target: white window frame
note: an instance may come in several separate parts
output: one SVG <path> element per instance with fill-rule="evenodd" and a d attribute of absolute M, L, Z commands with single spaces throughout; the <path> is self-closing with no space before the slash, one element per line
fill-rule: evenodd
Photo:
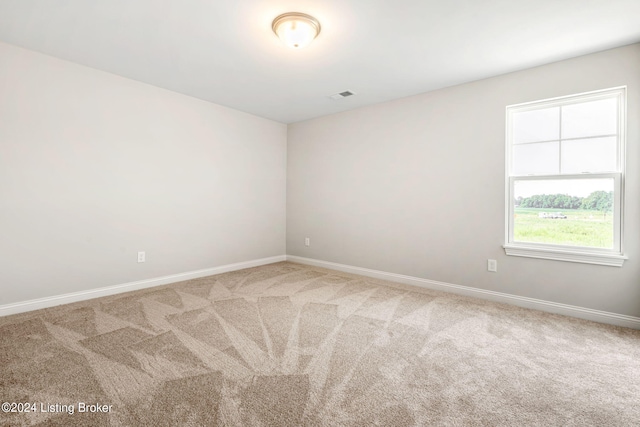
<path fill-rule="evenodd" d="M 626 86 L 543 100 L 506 106 L 506 129 L 505 218 L 505 242 L 503 246 L 507 255 L 621 267 L 627 258 L 623 251 L 623 225 L 624 189 L 626 141 Z M 617 171 L 598 173 L 539 175 L 511 175 L 513 138 L 511 134 L 513 114 L 520 112 L 573 104 L 616 97 L 618 101 L 618 110 Z M 613 217 L 614 223 L 614 244 L 612 249 L 586 247 L 524 242 L 515 241 L 513 237 L 514 225 L 514 184 L 518 181 L 535 180 L 596 179 L 613 177 L 614 187 Z"/>

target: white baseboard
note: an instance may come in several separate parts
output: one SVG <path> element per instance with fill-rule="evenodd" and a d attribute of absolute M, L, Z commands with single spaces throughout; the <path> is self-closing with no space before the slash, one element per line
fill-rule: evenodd
<path fill-rule="evenodd" d="M 94 289 L 59 295 L 3 305 L 0 306 L 0 316 L 5 316 L 75 302 L 132 291 L 193 279 L 263 265 L 287 260 L 285 255 L 276 256 L 231 264 L 211 268 L 176 274 Z"/>
<path fill-rule="evenodd" d="M 441 282 L 420 278 L 347 265 L 296 256 L 286 255 L 288 261 L 331 269 L 420 287 L 435 290 L 444 291 L 467 296 L 514 305 L 521 307 L 574 317 L 597 322 L 636 329 L 640 329 L 640 318 L 636 317 L 569 305 L 515 295 Z"/>
<path fill-rule="evenodd" d="M 8 304 L 0 306 L 0 317 L 75 302 L 168 284 L 277 262 L 288 261 L 321 267 L 429 289 L 437 290 L 509 304 L 517 306 L 609 324 L 636 329 L 640 329 L 640 317 L 635 317 L 553 302 L 442 282 L 331 262 L 289 255 L 276 256 L 231 264 L 205 269 L 171 275 L 100 288 Z"/>

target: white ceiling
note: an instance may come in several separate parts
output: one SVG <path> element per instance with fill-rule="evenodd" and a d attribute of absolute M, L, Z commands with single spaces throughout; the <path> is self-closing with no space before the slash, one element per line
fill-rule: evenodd
<path fill-rule="evenodd" d="M 640 0 L 202 0 L 0 0 L 0 40 L 9 43 L 285 123 L 290 123 L 556 61 L 640 41 Z M 299 11 L 313 15 L 321 22 L 322 32 L 310 46 L 302 50 L 287 49 L 270 30 L 273 17 L 287 11 Z M 327 96 L 346 90 L 355 91 L 356 95 L 336 102 Z"/>

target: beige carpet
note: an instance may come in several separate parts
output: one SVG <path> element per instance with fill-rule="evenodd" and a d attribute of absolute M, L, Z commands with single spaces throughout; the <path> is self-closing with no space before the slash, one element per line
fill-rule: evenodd
<path fill-rule="evenodd" d="M 293 263 L 280 263 L 23 314 L 0 318 L 0 401 L 36 403 L 35 411 L 28 413 L 0 413 L 0 425 L 95 426 L 375 426 L 640 426 L 640 332 L 381 281 Z M 81 404 L 112 405 L 109 413 L 80 413 Z"/>

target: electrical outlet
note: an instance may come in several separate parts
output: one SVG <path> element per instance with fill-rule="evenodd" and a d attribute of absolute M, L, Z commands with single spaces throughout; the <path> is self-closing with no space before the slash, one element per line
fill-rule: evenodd
<path fill-rule="evenodd" d="M 305 246 L 309 247 L 310 245 L 310 239 L 309 237 L 305 237 L 305 241 L 304 242 Z"/>
<path fill-rule="evenodd" d="M 139 251 L 137 255 L 137 259 L 138 263 L 144 263 L 146 260 L 146 255 L 144 251 Z"/>
<path fill-rule="evenodd" d="M 497 260 L 489 259 L 488 260 L 488 271 L 493 272 L 497 272 Z"/>

